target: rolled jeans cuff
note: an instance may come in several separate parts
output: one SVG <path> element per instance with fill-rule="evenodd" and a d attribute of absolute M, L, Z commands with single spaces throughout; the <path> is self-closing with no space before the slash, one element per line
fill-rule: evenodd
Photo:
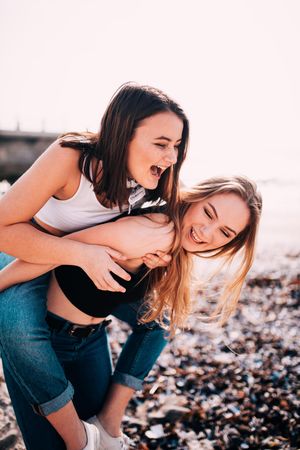
<path fill-rule="evenodd" d="M 143 388 L 143 380 L 140 379 L 128 374 L 115 371 L 112 378 L 112 381 L 119 384 L 126 386 L 135 390 L 142 390 Z"/>
<path fill-rule="evenodd" d="M 71 383 L 68 380 L 68 384 L 65 390 L 58 396 L 51 400 L 41 404 L 37 405 L 32 405 L 34 411 L 38 414 L 42 416 L 48 416 L 48 415 L 57 411 L 63 407 L 71 400 L 72 400 L 74 393 L 74 389 Z"/>

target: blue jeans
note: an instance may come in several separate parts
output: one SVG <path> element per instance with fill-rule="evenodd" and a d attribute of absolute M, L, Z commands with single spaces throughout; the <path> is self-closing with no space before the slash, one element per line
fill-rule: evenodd
<path fill-rule="evenodd" d="M 100 328 L 93 334 L 88 337 L 82 338 L 71 336 L 67 329 L 69 322 L 52 314 L 48 313 L 61 323 L 61 329 L 57 330 L 49 328 L 53 348 L 67 378 L 74 388 L 73 402 L 80 418 L 85 420 L 99 412 L 102 406 L 111 381 L 112 371 L 111 357 L 105 327 Z M 27 450 L 65 450 L 65 444 L 56 431 L 44 417 L 35 413 L 12 376 L 7 366 L 7 361 L 4 356 L 3 364 L 6 381 L 14 406 L 16 417 L 22 433 L 25 445 Z"/>
<path fill-rule="evenodd" d="M 45 321 L 46 313 L 46 294 L 49 276 L 45 275 L 34 280 L 11 287 L 0 294 L 0 334 L 1 352 L 9 391 L 16 411 L 22 400 L 18 400 L 20 392 L 27 403 L 31 405 L 42 415 L 47 415 L 58 410 L 66 404 L 73 398 L 74 390 L 72 383 L 62 366 L 53 348 L 51 341 L 51 332 Z M 113 375 L 113 381 L 136 389 L 141 389 L 143 380 L 150 370 L 167 342 L 165 331 L 156 323 L 142 325 L 138 324 L 138 312 L 142 302 L 122 305 L 115 310 L 114 314 L 117 318 L 126 322 L 132 327 L 132 332 L 122 350 Z M 0 268 L 4 267 L 12 258 L 0 252 Z"/>

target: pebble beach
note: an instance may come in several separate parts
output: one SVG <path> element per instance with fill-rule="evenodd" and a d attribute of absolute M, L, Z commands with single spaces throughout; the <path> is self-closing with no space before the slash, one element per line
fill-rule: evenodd
<path fill-rule="evenodd" d="M 197 293 L 194 311 L 189 320 L 188 329 L 177 334 L 167 347 L 146 381 L 144 391 L 138 393 L 130 404 L 124 422 L 124 430 L 133 440 L 138 450 L 163 449 L 196 450 L 275 449 L 300 450 L 300 362 L 299 349 L 300 261 L 299 211 L 289 210 L 288 217 L 279 210 L 267 203 L 260 236 L 256 261 L 247 279 L 236 313 L 221 332 L 204 331 L 198 313 L 205 310 L 206 299 L 216 299 L 218 291 L 218 280 Z M 9 449 L 24 450 L 24 445 L 16 424 L 1 368 L 0 369 L 0 450 Z M 109 327 L 110 340 L 114 357 L 118 354 L 128 332 L 126 325 L 114 320 Z M 299 195 L 293 190 L 296 200 L 299 201 Z M 288 208 L 286 201 L 281 208 Z"/>

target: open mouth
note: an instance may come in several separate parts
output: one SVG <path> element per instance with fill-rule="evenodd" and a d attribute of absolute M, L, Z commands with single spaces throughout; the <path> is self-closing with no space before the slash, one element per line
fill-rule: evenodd
<path fill-rule="evenodd" d="M 200 244 L 204 242 L 200 240 L 195 231 L 193 227 L 192 226 L 190 233 L 190 235 L 192 239 L 195 243 Z"/>
<path fill-rule="evenodd" d="M 163 168 L 159 166 L 155 165 L 152 165 L 150 169 L 152 175 L 158 178 L 160 178 L 160 176 L 161 176 L 163 172 Z"/>

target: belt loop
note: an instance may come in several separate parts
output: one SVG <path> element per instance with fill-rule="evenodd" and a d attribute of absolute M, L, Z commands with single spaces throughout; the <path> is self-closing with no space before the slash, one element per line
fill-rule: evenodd
<path fill-rule="evenodd" d="M 39 406 L 41 405 L 35 404 L 31 404 L 33 410 L 37 415 L 42 416 L 44 417 L 45 415 L 44 416 L 43 411 L 41 407 Z"/>

